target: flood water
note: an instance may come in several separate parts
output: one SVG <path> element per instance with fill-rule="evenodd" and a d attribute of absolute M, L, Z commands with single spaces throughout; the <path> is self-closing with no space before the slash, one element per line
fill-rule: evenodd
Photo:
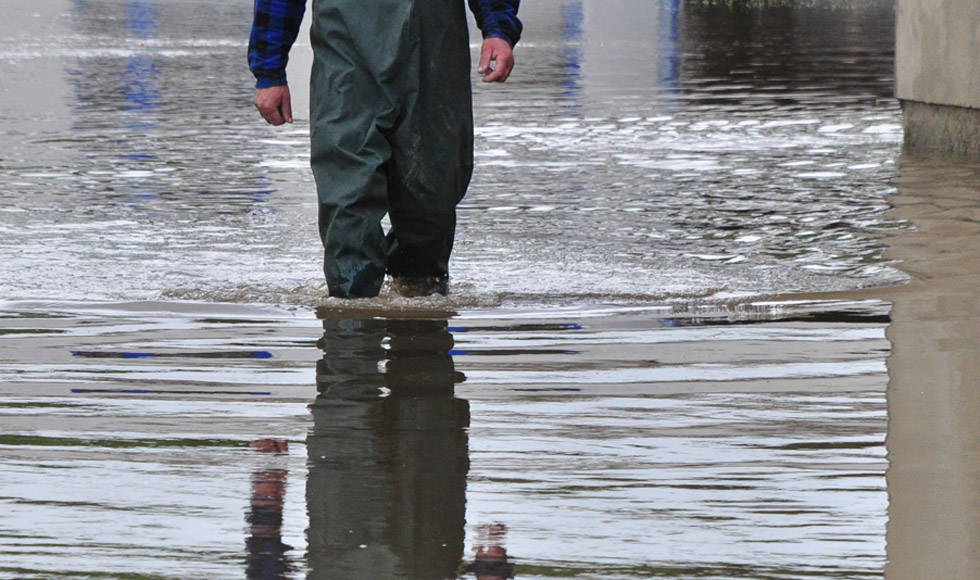
<path fill-rule="evenodd" d="M 506 86 L 476 86 L 477 173 L 462 206 L 453 270 L 455 307 L 623 302 L 877 286 L 903 280 L 882 258 L 881 234 L 902 225 L 884 217 L 901 136 L 899 109 L 892 95 L 893 6 L 880 0 L 855 1 L 852 6 L 743 10 L 644 0 L 583 1 L 544 0 L 525 6 L 526 34 L 517 51 L 518 69 Z M 305 123 L 281 131 L 258 123 L 250 103 L 251 80 L 241 56 L 250 23 L 250 3 L 215 0 L 41 0 L 15 12 L 3 25 L 3 94 L 0 177 L 5 189 L 0 247 L 4 260 L 0 291 L 8 299 L 192 300 L 317 305 L 324 295 Z"/>
<path fill-rule="evenodd" d="M 880 578 L 884 564 L 885 494 L 885 341 L 882 307 L 867 303 L 838 304 L 830 320 L 823 305 L 764 307 L 732 317 L 673 312 L 671 308 L 553 311 L 508 316 L 499 310 L 448 314 L 405 311 L 385 315 L 321 309 L 318 320 L 249 308 L 155 303 L 47 305 L 53 317 L 33 318 L 40 305 L 8 303 L 2 373 L 0 502 L 0 578 L 43 578 L 70 573 L 103 577 L 396 578 L 650 578 Z"/>
<path fill-rule="evenodd" d="M 521 8 L 527 32 L 517 50 L 518 68 L 506 86 L 475 86 L 477 171 L 461 208 L 450 298 L 407 300 L 387 295 L 352 305 L 325 298 L 304 119 L 283 130 L 263 126 L 253 110 L 244 54 L 252 3 L 220 0 L 37 0 L 0 22 L 0 189 L 0 578 L 613 579 L 977 578 L 980 564 L 970 530 L 980 522 L 975 416 L 977 287 L 977 168 L 901 152 L 901 111 L 892 96 L 894 4 L 880 0 L 774 2 L 745 8 L 672 0 L 535 0 Z M 290 72 L 302 101 L 302 42 Z"/>

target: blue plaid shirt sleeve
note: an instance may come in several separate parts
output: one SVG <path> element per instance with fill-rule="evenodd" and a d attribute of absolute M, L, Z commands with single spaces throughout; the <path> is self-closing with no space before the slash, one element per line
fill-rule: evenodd
<path fill-rule="evenodd" d="M 513 46 L 519 41 L 522 31 L 522 24 L 517 16 L 520 0 L 468 0 L 468 4 L 476 19 L 477 24 L 485 38 L 498 37 L 506 40 Z"/>
<path fill-rule="evenodd" d="M 298 35 L 305 10 L 306 0 L 254 0 L 254 17 L 249 41 L 248 60 L 250 69 L 257 80 L 255 88 L 264 88 L 286 84 L 286 67 L 289 52 Z"/>
<path fill-rule="evenodd" d="M 255 88 L 264 88 L 286 84 L 286 67 L 289 52 L 298 35 L 307 0 L 254 0 L 254 17 L 249 41 L 248 60 L 250 69 L 257 80 Z M 469 6 L 484 37 L 501 37 L 514 46 L 521 37 L 522 24 L 517 17 L 520 0 L 468 0 Z"/>

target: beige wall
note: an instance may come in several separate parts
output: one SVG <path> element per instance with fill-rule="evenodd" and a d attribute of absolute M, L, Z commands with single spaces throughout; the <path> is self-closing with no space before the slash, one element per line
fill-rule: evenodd
<path fill-rule="evenodd" d="M 898 98 L 932 104 L 980 108 L 980 3 L 976 0 L 897 0 L 896 91 Z"/>

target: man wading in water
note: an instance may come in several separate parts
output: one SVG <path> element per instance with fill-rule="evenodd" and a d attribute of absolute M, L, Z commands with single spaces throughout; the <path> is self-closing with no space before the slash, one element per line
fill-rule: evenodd
<path fill-rule="evenodd" d="M 311 37 L 314 55 L 311 85 L 311 163 L 317 187 L 319 206 L 319 231 L 325 252 L 324 269 L 330 295 L 345 298 L 372 297 L 378 295 L 387 272 L 392 278 L 395 290 L 407 296 L 448 293 L 448 264 L 454 237 L 457 204 L 465 194 L 473 168 L 473 129 L 468 30 L 463 0 L 313 0 Z M 254 103 L 264 118 L 273 125 L 293 122 L 285 68 L 289 51 L 298 33 L 307 0 L 255 0 L 255 13 L 249 47 L 249 65 L 257 80 Z M 467 0 L 484 37 L 478 71 L 486 82 L 505 82 L 514 65 L 512 47 L 519 39 L 522 27 L 517 15 L 519 0 Z M 380 221 L 387 212 L 392 227 L 385 237 Z"/>

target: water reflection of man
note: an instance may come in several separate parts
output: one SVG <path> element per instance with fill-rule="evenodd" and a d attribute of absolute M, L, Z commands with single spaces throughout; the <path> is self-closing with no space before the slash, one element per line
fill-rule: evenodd
<path fill-rule="evenodd" d="M 475 555 L 475 561 L 466 569 L 475 574 L 477 580 L 506 580 L 514 577 L 515 566 L 510 562 L 505 545 L 506 541 L 506 525 L 498 523 L 494 524 L 479 526 L 478 531 L 477 545 L 474 549 Z"/>
<path fill-rule="evenodd" d="M 246 539 L 247 559 L 246 577 L 250 580 L 280 580 L 286 578 L 291 566 L 286 553 L 292 548 L 282 542 L 283 506 L 287 473 L 286 469 L 271 468 L 254 471 L 252 475 L 252 487 L 249 511 L 246 516 L 251 535 Z M 262 439 L 252 443 L 253 449 L 264 454 L 284 454 L 288 452 L 287 441 L 271 439 Z"/>
<path fill-rule="evenodd" d="M 468 402 L 453 397 L 453 384 L 462 377 L 455 370 L 450 352 L 453 342 L 446 320 L 400 320 L 327 318 L 319 345 L 325 354 L 317 366 L 318 396 L 311 407 L 314 423 L 308 438 L 309 470 L 307 497 L 310 521 L 308 559 L 311 579 L 431 580 L 457 577 L 461 567 L 464 540 L 466 475 L 468 470 Z"/>

